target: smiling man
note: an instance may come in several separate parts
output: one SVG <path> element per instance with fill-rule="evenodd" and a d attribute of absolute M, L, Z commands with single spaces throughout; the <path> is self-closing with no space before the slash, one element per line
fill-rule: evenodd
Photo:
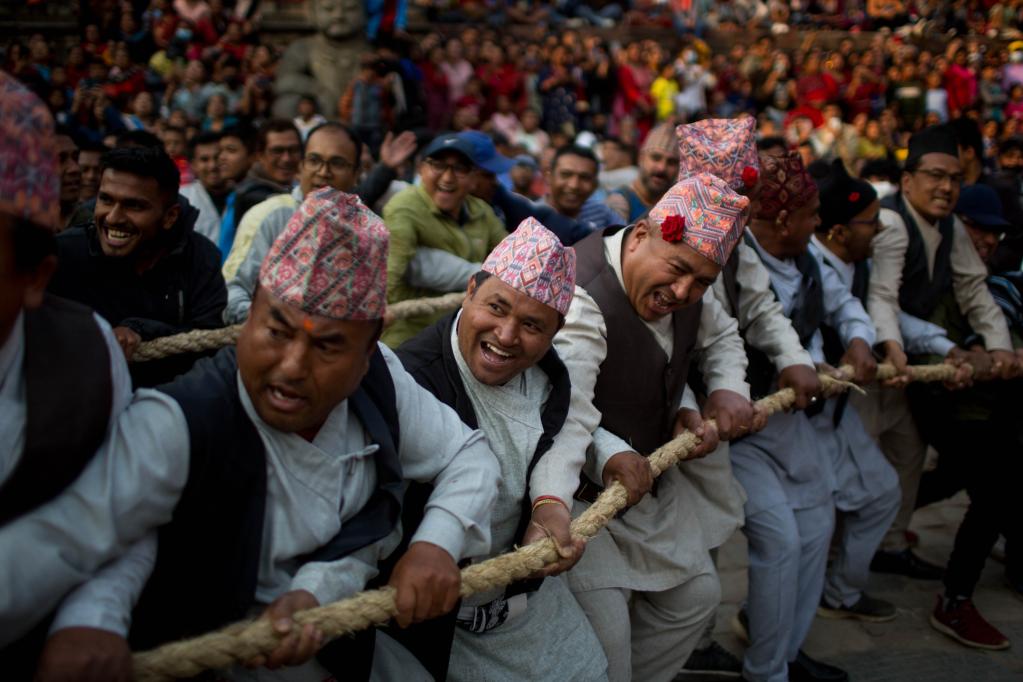
<path fill-rule="evenodd" d="M 584 225 L 588 232 L 620 224 L 622 220 L 621 216 L 605 204 L 592 198 L 598 186 L 599 161 L 591 150 L 575 145 L 570 145 L 558 149 L 555 153 L 550 170 L 545 173 L 550 189 L 545 201 L 560 214 L 578 221 Z"/>
<path fill-rule="evenodd" d="M 642 497 L 651 487 L 651 471 L 644 457 L 686 427 L 704 439 L 695 452 L 702 457 L 717 448 L 718 432 L 705 425 L 695 399 L 686 384 L 691 360 L 696 356 L 710 393 L 733 393 L 747 413 L 732 416 L 730 428 L 748 428 L 752 417 L 745 375 L 746 359 L 736 322 L 726 314 L 709 290 L 740 237 L 749 201 L 710 174 L 699 174 L 674 185 L 646 217 L 627 228 L 597 231 L 575 245 L 579 260 L 576 294 L 554 346 L 570 371 L 573 385 L 572 407 L 561 437 L 593 434 L 594 448 L 587 461 L 574 512 L 578 515 L 612 479 L 625 484 L 633 507 L 590 541 L 581 562 L 566 576 L 570 587 L 592 623 L 608 658 L 610 679 L 669 681 L 680 671 L 720 599 L 720 586 L 709 552 L 715 541 L 706 530 L 705 520 L 716 512 L 717 500 L 707 499 L 700 481 L 691 481 L 682 472 L 686 464 L 671 468 L 658 479 L 657 496 Z"/>
<path fill-rule="evenodd" d="M 910 350 L 899 324 L 899 312 L 942 325 L 943 312 L 947 307 L 965 316 L 978 339 L 975 351 L 952 347 L 945 358 L 957 364 L 965 360 L 986 374 L 1008 377 L 1015 375 L 1018 365 L 1004 318 L 985 284 L 987 269 L 974 248 L 961 221 L 953 215 L 963 177 L 957 140 L 951 128 L 937 125 L 919 132 L 910 139 L 908 156 L 902 174 L 900 192 L 881 201 L 881 228 L 873 242 L 872 268 L 867 301 L 868 310 L 877 327 L 878 343 L 884 347 L 887 359 L 897 365 L 906 363 L 905 354 Z M 928 419 L 914 420 L 907 391 L 883 388 L 870 394 L 871 400 L 856 402 L 869 433 L 880 441 L 883 450 L 897 468 L 907 494 L 916 489 L 923 467 Z M 912 511 L 904 509 L 896 518 L 873 563 L 872 570 L 934 580 L 941 578 L 941 568 L 924 561 L 911 550 L 906 535 Z"/>
<path fill-rule="evenodd" d="M 392 303 L 409 299 L 441 295 L 445 292 L 412 284 L 408 278 L 410 268 L 418 250 L 425 247 L 450 253 L 469 263 L 481 263 L 485 257 L 507 234 L 502 223 L 487 203 L 471 194 L 476 182 L 473 143 L 456 134 L 443 134 L 434 139 L 424 151 L 419 167 L 421 185 L 408 187 L 394 196 L 383 208 L 383 218 L 391 232 L 391 249 L 388 261 L 388 300 Z M 400 320 L 385 330 L 383 341 L 394 348 L 441 317 L 435 315 Z"/>
<path fill-rule="evenodd" d="M 129 360 L 141 341 L 192 330 L 222 327 L 221 317 L 227 293 L 219 269 L 219 254 L 210 241 L 193 230 L 198 212 L 177 194 L 178 180 L 175 164 L 161 149 L 129 148 L 107 152 L 103 158 L 103 172 L 93 222 L 58 234 L 58 269 L 48 288 L 52 293 L 89 305 L 114 327 L 114 333 Z M 133 368 L 135 381 L 151 385 L 168 380 L 187 367 L 173 362 Z"/>
<path fill-rule="evenodd" d="M 145 648 L 214 629 L 259 612 L 286 636 L 272 654 L 252 659 L 251 666 L 286 667 L 276 679 L 271 672 L 248 673 L 239 666 L 225 672 L 230 679 L 323 680 L 332 674 L 339 679 L 426 679 L 425 674 L 408 653 L 372 629 L 327 645 L 319 661 L 311 660 L 324 643 L 315 626 L 296 626 L 292 613 L 351 596 L 378 574 L 378 564 L 399 545 L 403 479 L 433 485 L 422 521 L 388 579 L 396 591 L 397 622 L 401 627 L 451 611 L 459 597 L 459 560 L 488 553 L 490 541 L 490 515 L 498 485 L 498 466 L 481 433 L 463 425 L 456 414 L 415 383 L 392 353 L 378 343 L 385 307 L 387 229 L 356 197 L 325 188 L 307 199 L 265 258 L 252 312 L 234 348 L 225 349 L 160 391 L 142 390 L 119 428 L 113 447 L 148 452 L 158 459 L 190 462 L 189 478 L 170 523 L 162 527 L 142 571 L 146 587 L 130 615 L 140 581 L 102 574 L 65 607 L 110 636 L 120 637 L 119 656 L 128 656 L 123 627 L 130 622 L 133 646 Z M 54 633 L 44 656 L 44 669 L 52 673 L 68 660 L 84 665 L 92 652 L 75 645 L 83 630 Z M 64 624 L 76 621 L 63 612 Z"/>
<path fill-rule="evenodd" d="M 575 253 L 537 221 L 528 218 L 488 256 L 480 271 L 470 279 L 462 309 L 440 321 L 400 347 L 397 353 L 417 381 L 457 411 L 468 426 L 482 428 L 501 465 L 501 482 L 490 528 L 494 538 L 489 556 L 495 556 L 551 534 L 562 549 L 563 559 L 543 572 L 550 577 L 573 566 L 582 552 L 582 541 L 573 541 L 569 531 L 572 484 L 577 481 L 590 438 L 570 442 L 559 437 L 570 405 L 571 385 L 566 368 L 551 345 L 572 299 L 575 282 Z M 602 680 L 606 666 L 601 646 L 586 618 L 561 578 L 549 577 L 542 581 L 532 580 L 465 599 L 458 611 L 446 680 L 476 680 L 484 670 L 488 680 Z"/>
<path fill-rule="evenodd" d="M 631 223 L 636 221 L 654 205 L 674 183 L 679 170 L 680 158 L 674 130 L 670 124 L 660 124 L 652 129 L 642 144 L 639 154 L 639 175 L 630 185 L 617 189 L 609 194 L 606 203 L 627 222 Z"/>

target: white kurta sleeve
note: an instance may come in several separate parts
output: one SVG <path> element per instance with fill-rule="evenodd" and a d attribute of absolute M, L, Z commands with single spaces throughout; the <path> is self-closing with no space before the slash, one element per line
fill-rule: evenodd
<path fill-rule="evenodd" d="M 304 590 L 310 592 L 321 605 L 339 601 L 365 589 L 366 584 L 378 575 L 378 564 L 387 557 L 400 542 L 400 530 L 396 529 L 385 538 L 337 560 L 326 562 L 310 562 L 302 565 L 295 573 L 290 586 L 291 591 Z"/>
<path fill-rule="evenodd" d="M 973 246 L 961 222 L 957 217 L 953 229 L 953 240 L 950 257 L 953 274 L 953 287 L 956 300 L 963 314 L 967 317 L 973 330 L 984 338 L 985 346 L 988 350 L 1005 350 L 1011 352 L 1013 348 L 1010 334 L 1003 314 L 995 302 L 986 284 L 987 268 Z"/>
<path fill-rule="evenodd" d="M 607 332 L 604 318 L 597 303 L 583 288 L 577 286 L 564 325 L 555 337 L 554 345 L 569 372 L 572 385 L 570 407 L 564 426 L 555 439 L 553 446 L 576 452 L 579 447 L 586 451 L 600 424 L 602 416 L 593 404 L 596 382 L 607 351 Z M 608 448 L 595 447 L 589 450 L 585 466 L 586 474 L 595 482 L 600 483 L 604 466 L 610 456 L 623 450 L 620 448 L 608 453 Z M 572 485 L 566 475 L 562 486 L 565 490 Z M 627 445 L 624 450 L 634 450 Z M 577 476 L 574 485 L 579 485 Z"/>
<path fill-rule="evenodd" d="M 746 379 L 746 371 L 748 362 L 743 341 L 739 334 L 737 321 L 725 311 L 712 289 L 708 289 L 703 296 L 703 305 L 698 333 L 694 350 L 694 359 L 698 364 L 709 393 L 718 390 L 728 390 L 739 394 L 746 398 L 750 398 L 750 389 Z"/>
<path fill-rule="evenodd" d="M 869 347 L 873 347 L 877 336 L 873 321 L 864 308 L 861 302 L 842 281 L 837 272 L 823 261 L 823 256 L 819 251 L 811 250 L 818 263 L 821 276 L 824 308 L 824 321 L 837 331 L 846 348 L 856 337 L 864 340 Z"/>
<path fill-rule="evenodd" d="M 394 383 L 401 438 L 399 452 L 404 478 L 433 484 L 433 491 L 427 503 L 424 517 L 412 541 L 425 541 L 442 547 L 457 561 L 465 557 L 487 555 L 490 550 L 490 532 L 492 507 L 496 499 L 500 468 L 481 431 L 471 429 L 464 424 L 453 409 L 442 403 L 408 374 L 393 351 L 380 344 L 377 351 L 383 353 Z"/>
<path fill-rule="evenodd" d="M 124 555 L 105 566 L 91 579 L 73 591 L 61 604 L 50 630 L 51 633 L 68 627 L 87 627 L 105 630 L 126 637 L 130 628 L 132 611 L 155 565 L 157 549 L 157 532 L 152 532 L 143 539 L 135 543 Z"/>
<path fill-rule="evenodd" d="M 916 354 L 933 354 L 943 357 L 957 345 L 948 339 L 946 330 L 940 326 L 900 311 L 899 316 L 900 330 L 905 343 L 905 352 Z"/>
<path fill-rule="evenodd" d="M 481 270 L 482 264 L 469 261 L 449 252 L 438 249 L 419 247 L 409 264 L 405 276 L 409 286 L 437 291 L 455 292 L 466 288 L 470 277 Z"/>
<path fill-rule="evenodd" d="M 736 316 L 742 335 L 748 343 L 769 356 L 779 371 L 793 365 L 814 366 L 811 358 L 802 345 L 798 336 L 771 288 L 770 275 L 754 249 L 740 241 L 736 248 L 740 260 L 736 278 L 740 288 L 738 299 L 739 310 Z M 715 288 L 715 293 L 719 299 L 724 290 Z"/>
<path fill-rule="evenodd" d="M 881 209 L 880 214 L 881 228 L 872 241 L 873 250 L 871 275 L 868 292 L 867 309 L 876 327 L 877 342 L 896 341 L 900 346 L 904 345 L 899 325 L 898 314 L 900 310 L 899 293 L 902 281 L 902 273 L 909 240 L 905 225 L 898 213 L 889 209 Z"/>
<path fill-rule="evenodd" d="M 144 389 L 137 392 L 130 406 L 118 416 L 112 432 L 80 476 L 59 497 L 0 528 L 0 644 L 10 643 L 31 628 L 41 616 L 55 607 L 70 591 L 155 528 L 169 521 L 188 474 L 189 448 L 187 423 L 179 405 L 166 394 Z"/>

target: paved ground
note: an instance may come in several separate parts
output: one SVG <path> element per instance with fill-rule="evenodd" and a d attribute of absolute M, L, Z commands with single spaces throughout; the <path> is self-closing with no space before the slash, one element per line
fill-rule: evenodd
<path fill-rule="evenodd" d="M 927 621 L 941 583 L 915 581 L 896 576 L 872 574 L 870 592 L 897 605 L 900 616 L 890 623 L 865 624 L 816 618 L 805 648 L 810 655 L 840 666 L 848 671 L 853 682 L 933 681 L 938 682 L 1023 682 L 1023 603 L 1004 588 L 1002 564 L 990 558 L 974 599 L 980 611 L 1014 643 L 1007 651 L 989 652 L 967 648 L 933 630 Z M 746 542 L 740 532 L 721 549 L 720 561 L 723 589 L 723 602 L 716 628 L 718 642 L 740 656 L 743 646 L 731 631 L 729 623 L 746 593 Z M 966 498 L 963 494 L 951 501 L 922 510 L 915 515 L 913 527 L 921 536 L 919 553 L 937 563 L 944 563 L 950 553 L 956 528 L 965 510 Z M 696 679 L 687 675 L 687 682 Z"/>

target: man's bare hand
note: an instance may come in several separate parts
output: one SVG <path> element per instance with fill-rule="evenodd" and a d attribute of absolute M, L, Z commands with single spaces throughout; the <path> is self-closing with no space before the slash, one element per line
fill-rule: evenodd
<path fill-rule="evenodd" d="M 396 606 L 398 612 L 395 619 L 400 628 L 407 628 L 410 624 L 434 618 L 451 611 L 458 602 L 460 587 L 460 572 L 454 560 L 446 550 L 431 543 L 421 541 L 412 543 L 393 571 L 389 585 L 397 589 Z"/>
<path fill-rule="evenodd" d="M 555 503 L 540 505 L 533 510 L 530 523 L 522 539 L 522 544 L 526 545 L 550 537 L 554 541 L 560 557 L 559 561 L 548 565 L 536 573 L 534 577 L 545 577 L 557 575 L 570 569 L 577 563 L 583 554 L 586 543 L 584 539 L 572 537 L 570 531 L 571 515 L 566 505 Z"/>
<path fill-rule="evenodd" d="M 392 170 L 396 171 L 411 158 L 417 148 L 417 140 L 415 134 L 411 131 L 405 131 L 395 137 L 390 131 L 385 136 L 381 144 L 379 155 L 380 162 Z"/>
<path fill-rule="evenodd" d="M 141 342 L 140 335 L 128 327 L 119 326 L 112 329 L 114 335 L 117 341 L 125 355 L 126 360 L 130 362 L 138 346 Z"/>
<path fill-rule="evenodd" d="M 991 350 L 990 354 L 992 362 L 992 373 L 996 378 L 1007 379 L 1012 379 L 1020 376 L 1020 367 L 1014 352 L 1003 350 Z"/>
<path fill-rule="evenodd" d="M 719 445 L 719 436 L 717 430 L 713 424 L 705 422 L 699 412 L 688 408 L 683 408 L 678 411 L 673 435 L 678 436 L 683 430 L 688 430 L 701 439 L 701 443 L 692 451 L 691 458 L 701 458 L 713 452 Z"/>
<path fill-rule="evenodd" d="M 48 639 L 41 655 L 35 678 L 38 682 L 129 682 L 134 679 L 130 646 L 124 638 L 112 632 L 88 627 L 71 627 L 56 631 Z"/>
<path fill-rule="evenodd" d="M 990 371 L 990 359 L 986 352 L 974 353 L 954 346 L 946 356 L 945 363 L 957 368 L 954 377 L 943 384 L 950 390 L 961 390 L 972 385 L 973 378 L 981 378 L 983 372 Z"/>
<path fill-rule="evenodd" d="M 648 459 L 636 452 L 624 451 L 615 454 L 607 461 L 602 472 L 603 486 L 608 487 L 614 481 L 618 481 L 627 489 L 629 506 L 636 505 L 650 490 L 654 481 Z"/>
<path fill-rule="evenodd" d="M 804 410 L 811 404 L 812 399 L 820 396 L 822 389 L 820 380 L 815 369 L 805 365 L 791 365 L 781 370 L 778 380 L 779 388 L 791 388 L 795 393 L 796 398 L 794 406 L 796 410 Z"/>
<path fill-rule="evenodd" d="M 715 390 L 709 395 L 703 410 L 703 418 L 708 419 L 714 419 L 717 425 L 717 435 L 722 440 L 727 440 L 750 433 L 753 423 L 753 406 L 750 400 L 737 393 L 727 390 Z"/>
<path fill-rule="evenodd" d="M 908 359 L 904 351 L 899 343 L 893 340 L 884 341 L 882 345 L 884 356 L 884 362 L 893 365 L 897 373 L 895 377 L 889 379 L 882 382 L 883 386 L 891 388 L 903 388 L 908 385 L 910 378 L 908 372 Z"/>
<path fill-rule="evenodd" d="M 855 338 L 849 345 L 840 361 L 840 365 L 851 365 L 853 369 L 852 381 L 862 386 L 873 382 L 877 371 L 877 363 L 868 344 L 862 338 Z"/>
<path fill-rule="evenodd" d="M 283 666 L 299 665 L 311 659 L 323 645 L 323 632 L 313 624 L 300 625 L 293 620 L 294 613 L 320 606 L 315 596 L 304 590 L 294 590 L 283 594 L 271 603 L 262 614 L 261 619 L 269 621 L 277 634 L 281 636 L 278 646 L 267 655 L 258 655 L 245 662 L 245 667 L 252 668 L 264 666 L 270 669 L 276 669 Z"/>

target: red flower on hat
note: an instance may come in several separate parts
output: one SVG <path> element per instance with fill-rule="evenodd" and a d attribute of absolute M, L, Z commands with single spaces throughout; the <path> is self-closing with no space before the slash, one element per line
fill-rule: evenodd
<path fill-rule="evenodd" d="M 741 177 L 744 184 L 747 188 L 752 188 L 757 182 L 759 175 L 757 169 L 751 166 L 747 166 L 742 169 Z"/>
<path fill-rule="evenodd" d="M 848 195 L 848 199 L 850 203 L 854 203 L 858 201 L 860 198 L 860 193 L 854 191 Z"/>
<path fill-rule="evenodd" d="M 685 217 L 681 215 L 670 215 L 665 218 L 660 226 L 663 239 L 668 242 L 673 243 L 681 241 L 683 237 L 685 229 Z"/>

